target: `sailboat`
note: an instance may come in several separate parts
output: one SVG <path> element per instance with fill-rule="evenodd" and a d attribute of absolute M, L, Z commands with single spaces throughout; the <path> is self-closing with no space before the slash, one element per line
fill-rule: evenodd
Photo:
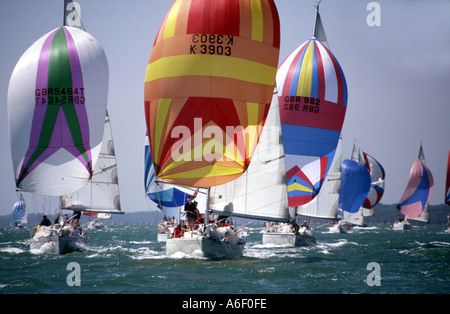
<path fill-rule="evenodd" d="M 28 224 L 28 220 L 26 210 L 26 204 L 21 193 L 19 195 L 19 200 L 13 205 L 12 216 L 13 216 L 14 226 L 17 228 L 23 228 L 24 224 Z"/>
<path fill-rule="evenodd" d="M 363 162 L 369 172 L 371 179 L 371 186 L 367 197 L 363 203 L 363 217 L 373 216 L 374 208 L 380 201 L 384 193 L 385 183 L 385 172 L 380 162 L 366 152 L 362 152 L 363 158 Z"/>
<path fill-rule="evenodd" d="M 344 213 L 354 214 L 360 211 L 360 209 L 370 190 L 370 175 L 365 166 L 357 161 L 350 159 L 346 159 L 342 162 L 341 175 L 342 175 L 338 209 L 338 218 L 340 217 L 344 218 Z"/>
<path fill-rule="evenodd" d="M 251 163 L 246 172 L 239 178 L 231 182 L 211 188 L 210 208 L 213 213 L 240 218 L 270 222 L 270 227 L 266 229 L 262 236 L 263 244 L 303 246 L 315 245 L 316 241 L 312 230 L 300 230 L 296 232 L 292 229 L 295 213 L 289 213 L 285 175 L 284 150 L 282 141 L 278 98 L 278 94 L 275 90 L 265 125 Z"/>
<path fill-rule="evenodd" d="M 433 177 L 431 172 L 425 164 L 425 159 L 422 145 L 420 145 L 418 157 L 413 164 L 411 168 L 407 186 L 405 191 L 397 207 L 405 217 L 405 220 L 400 219 L 394 223 L 393 228 L 395 230 L 402 230 L 411 229 L 412 227 L 408 220 L 414 220 L 422 222 L 428 222 L 428 203 L 432 193 L 434 185 Z"/>
<path fill-rule="evenodd" d="M 145 193 L 149 200 L 156 204 L 158 208 L 162 211 L 163 217 L 162 222 L 158 224 L 157 242 L 166 242 L 167 238 L 171 236 L 176 225 L 180 220 L 180 216 L 181 210 L 187 202 L 187 196 L 194 198 L 194 191 L 184 188 L 158 181 L 155 173 L 147 134 L 146 133 L 145 142 L 144 171 L 144 183 Z M 206 205 L 206 198 L 204 198 L 202 203 Z M 204 214 L 206 209 L 199 211 Z"/>
<path fill-rule="evenodd" d="M 314 36 L 296 49 L 280 66 L 277 73 L 277 84 L 279 103 L 281 130 L 285 156 L 286 181 L 288 197 L 288 204 L 295 214 L 319 218 L 325 214 L 327 219 L 333 203 L 327 208 L 316 209 L 319 201 L 313 201 L 320 196 L 330 170 L 335 167 L 333 163 L 338 145 L 347 107 L 347 87 L 344 74 L 337 60 L 329 49 L 318 7 L 317 4 L 314 31 Z M 329 191 L 324 191 L 324 199 L 328 198 Z M 334 186 L 336 182 L 330 182 L 330 189 Z"/>
<path fill-rule="evenodd" d="M 64 24 L 48 33 L 35 42 L 20 58 L 11 76 L 8 91 L 8 115 L 13 166 L 17 191 L 52 197 L 59 197 L 61 209 L 64 205 L 64 196 L 81 189 L 93 176 L 103 138 L 108 88 L 108 63 L 102 46 L 93 36 L 85 31 L 75 3 L 65 0 Z M 88 247 L 89 240 L 86 234 L 74 229 L 71 223 L 62 223 L 51 226 L 39 226 L 37 231 L 30 241 L 30 248 L 57 253 L 64 253 Z"/>
<path fill-rule="evenodd" d="M 221 227 L 223 217 L 218 217 L 218 221 L 210 224 L 209 213 L 210 188 L 238 179 L 248 168 L 262 132 L 271 102 L 279 54 L 280 38 L 280 29 L 278 13 L 273 0 L 211 1 L 193 0 L 176 0 L 167 14 L 155 39 L 146 72 L 144 101 L 147 129 L 154 168 L 157 179 L 174 185 L 197 188 L 207 196 L 205 224 L 198 229 L 185 232 L 183 237 L 167 239 L 166 254 L 172 255 L 178 252 L 192 254 L 196 251 L 208 258 L 233 258 L 243 255 L 245 238 L 241 228 Z"/>
<path fill-rule="evenodd" d="M 364 165 L 369 173 L 371 182 L 369 191 L 367 196 L 363 202 L 361 207 L 357 212 L 353 213 L 346 211 L 343 212 L 343 220 L 351 226 L 365 226 L 364 218 L 374 215 L 374 206 L 379 203 L 384 193 L 385 172 L 381 164 L 374 158 L 366 152 L 362 152 L 362 157 L 359 150 L 357 150 L 354 143 L 352 153 L 352 159 Z"/>

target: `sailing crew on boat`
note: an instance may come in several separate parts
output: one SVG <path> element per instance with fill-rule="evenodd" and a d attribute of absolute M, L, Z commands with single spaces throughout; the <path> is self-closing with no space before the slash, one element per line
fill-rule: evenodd
<path fill-rule="evenodd" d="M 40 223 L 39 226 L 47 226 L 47 227 L 51 226 L 51 221 L 46 217 L 48 216 L 44 215 L 43 218 Z"/>
<path fill-rule="evenodd" d="M 197 218 L 195 222 L 196 229 L 197 227 L 198 229 L 199 225 L 204 224 L 205 221 L 204 220 L 203 216 L 199 213 L 197 213 Z"/>
<path fill-rule="evenodd" d="M 222 216 L 222 215 L 218 217 L 217 222 L 217 226 L 220 227 L 226 227 L 230 226 L 226 223 L 227 217 L 228 216 Z"/>
<path fill-rule="evenodd" d="M 194 224 L 196 219 L 195 212 L 196 208 L 195 204 L 192 201 L 191 196 L 188 196 L 187 198 L 187 202 L 184 209 L 186 213 L 186 217 L 188 224 L 188 228 L 191 232 L 194 228 Z"/>
<path fill-rule="evenodd" d="M 81 212 L 79 211 L 74 211 L 73 214 L 73 221 L 72 219 L 73 224 L 78 223 L 79 223 L 79 219 L 81 218 Z"/>
<path fill-rule="evenodd" d="M 78 221 L 75 221 L 74 226 L 73 226 L 75 230 L 74 231 L 76 234 L 78 231 L 79 235 L 82 235 L 82 228 Z"/>
<path fill-rule="evenodd" d="M 306 220 L 304 220 L 302 226 L 300 227 L 303 227 L 307 229 L 309 229 L 309 227 Z"/>
<path fill-rule="evenodd" d="M 174 229 L 172 233 L 172 237 L 174 238 L 178 238 L 183 237 L 185 231 L 189 231 L 185 228 L 182 228 L 186 226 L 184 225 L 183 227 L 182 223 L 179 223 Z"/>

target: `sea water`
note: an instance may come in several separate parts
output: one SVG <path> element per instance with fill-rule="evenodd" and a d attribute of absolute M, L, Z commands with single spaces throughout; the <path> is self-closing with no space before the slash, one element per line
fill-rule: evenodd
<path fill-rule="evenodd" d="M 44 293 L 61 294 L 110 294 L 114 293 L 153 294 L 234 294 L 311 294 L 336 293 L 340 294 L 367 293 L 446 294 L 450 292 L 450 233 L 446 233 L 446 226 L 428 225 L 416 226 L 410 231 L 393 231 L 391 225 L 378 225 L 365 228 L 356 228 L 345 234 L 329 233 L 326 227 L 316 230 L 317 245 L 310 247 L 298 247 L 263 245 L 259 228 L 251 224 L 243 257 L 227 260 L 209 260 L 197 255 L 187 256 L 181 253 L 170 257 L 165 255 L 165 244 L 156 242 L 157 227 L 152 225 L 110 226 L 90 232 L 91 245 L 88 251 L 57 255 L 29 251 L 29 229 L 0 228 L 0 294 Z"/>

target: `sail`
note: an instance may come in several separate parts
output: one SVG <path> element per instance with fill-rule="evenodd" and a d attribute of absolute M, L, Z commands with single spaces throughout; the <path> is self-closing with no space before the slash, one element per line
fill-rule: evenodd
<path fill-rule="evenodd" d="M 340 137 L 332 163 L 319 194 L 309 203 L 297 207 L 297 215 L 323 219 L 336 219 L 338 211 L 339 196 L 341 181 L 341 167 L 342 157 L 341 153 L 342 149 L 342 140 Z"/>
<path fill-rule="evenodd" d="M 272 97 L 278 61 L 280 41 L 280 29 L 278 13 L 273 0 L 175 0 L 164 20 L 154 42 L 146 72 L 144 100 L 147 129 L 156 176 L 166 182 L 189 186 L 206 187 L 222 184 L 238 178 L 247 169 L 257 144 L 266 119 Z"/>
<path fill-rule="evenodd" d="M 445 189 L 445 203 L 450 206 L 450 150 L 449 150 L 447 166 L 446 182 Z"/>
<path fill-rule="evenodd" d="M 276 78 L 279 96 L 281 124 L 285 155 L 286 171 L 286 177 L 288 188 L 289 206 L 293 207 L 305 204 L 314 199 L 319 192 L 322 186 L 333 159 L 345 116 L 347 101 L 347 86 L 343 71 L 332 53 L 318 40 L 313 38 L 297 48 L 279 67 Z"/>
<path fill-rule="evenodd" d="M 12 73 L 8 90 L 8 115 L 12 158 L 17 189 L 41 195 L 58 196 L 72 192 L 82 187 L 92 175 L 101 145 L 108 90 L 108 63 L 102 45 L 90 34 L 77 28 L 63 26 L 51 31 L 39 39 L 23 54 Z"/>
<path fill-rule="evenodd" d="M 13 206 L 12 214 L 14 222 L 19 222 L 26 223 L 27 220 L 26 215 L 26 204 L 21 194 L 20 193 L 19 201 L 16 202 Z"/>
<path fill-rule="evenodd" d="M 369 172 L 371 179 L 371 184 L 369 192 L 366 198 L 363 203 L 364 207 L 369 209 L 373 208 L 377 204 L 378 204 L 382 197 L 384 193 L 385 179 L 385 173 L 384 169 L 380 163 L 374 158 L 370 155 L 362 151 L 363 156 L 364 164 Z"/>
<path fill-rule="evenodd" d="M 80 189 L 64 198 L 64 207 L 70 209 L 88 211 L 111 213 L 122 213 L 121 208 L 119 188 L 118 170 L 112 133 L 111 122 L 107 111 L 104 122 L 104 129 L 102 145 L 91 179 Z"/>
<path fill-rule="evenodd" d="M 281 139 L 281 131 L 278 106 L 278 97 L 275 91 L 271 105 L 261 137 L 249 167 L 245 173 L 237 179 L 231 182 L 222 185 L 211 187 L 209 208 L 213 210 L 214 213 L 232 215 L 238 217 L 261 220 L 287 222 L 289 217 L 289 210 L 287 202 L 287 194 L 285 182 L 284 155 Z"/>
<path fill-rule="evenodd" d="M 357 212 L 353 213 L 347 212 L 349 211 L 344 211 L 340 210 L 339 212 L 340 216 L 337 218 L 342 218 L 343 221 L 350 224 L 360 226 L 364 226 L 364 220 L 365 214 L 364 216 L 364 212 L 361 207 Z"/>
<path fill-rule="evenodd" d="M 145 139 L 144 174 L 145 183 L 144 181 L 145 192 L 148 198 L 155 203 L 156 203 L 166 216 L 171 217 L 178 217 L 178 208 L 187 202 L 187 196 L 193 197 L 194 191 L 186 189 L 162 182 L 157 182 L 156 175 L 154 169 L 153 162 L 151 158 L 150 148 L 147 133 Z"/>
<path fill-rule="evenodd" d="M 342 163 L 342 167 L 341 169 L 342 173 L 339 203 L 339 210 L 346 211 L 352 213 L 356 213 L 363 203 L 368 194 L 370 187 L 370 176 L 365 166 L 354 160 L 345 159 Z"/>
<path fill-rule="evenodd" d="M 422 213 L 426 207 L 433 191 L 434 183 L 432 174 L 424 162 L 422 146 L 420 146 L 419 156 L 412 165 L 406 189 L 397 207 L 401 213 L 409 218 L 416 218 L 422 215 Z"/>
<path fill-rule="evenodd" d="M 319 12 L 319 5 L 316 5 L 316 15 L 313 36 L 318 40 L 326 47 L 329 49 L 329 47 L 327 39 L 322 22 Z"/>

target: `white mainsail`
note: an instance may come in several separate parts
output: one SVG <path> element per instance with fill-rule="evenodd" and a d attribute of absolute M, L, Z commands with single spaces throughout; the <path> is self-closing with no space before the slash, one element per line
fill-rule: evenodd
<path fill-rule="evenodd" d="M 108 213 L 121 213 L 118 172 L 113 139 L 110 119 L 107 111 L 106 113 L 104 127 L 104 133 L 102 145 L 98 159 L 91 179 L 80 189 L 64 198 L 65 208 L 75 210 L 90 211 Z"/>
<path fill-rule="evenodd" d="M 219 186 L 211 187 L 209 208 L 215 213 L 224 213 L 232 216 L 260 220 L 287 222 L 289 217 L 289 213 L 285 180 L 285 171 L 283 146 L 281 142 L 281 131 L 278 101 L 278 92 L 274 93 L 266 122 L 253 158 L 246 172 L 239 178 L 229 183 Z"/>

